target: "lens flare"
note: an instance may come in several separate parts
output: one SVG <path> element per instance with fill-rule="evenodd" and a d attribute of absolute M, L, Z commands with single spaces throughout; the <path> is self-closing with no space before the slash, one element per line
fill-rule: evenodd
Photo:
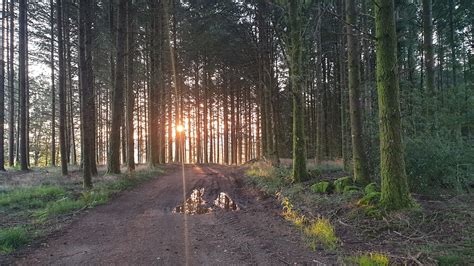
<path fill-rule="evenodd" d="M 176 127 L 176 131 L 180 133 L 184 131 L 184 126 L 182 125 L 177 125 Z"/>

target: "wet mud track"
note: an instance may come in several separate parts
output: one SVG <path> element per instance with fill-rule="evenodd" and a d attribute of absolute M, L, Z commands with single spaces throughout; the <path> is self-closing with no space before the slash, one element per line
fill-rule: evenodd
<path fill-rule="evenodd" d="M 50 238 L 40 247 L 25 257 L 17 259 L 16 263 L 22 265 L 98 265 L 187 265 L 257 264 L 266 265 L 315 264 L 327 261 L 309 250 L 302 241 L 299 233 L 279 216 L 279 207 L 272 198 L 264 197 L 256 191 L 243 185 L 242 177 L 239 168 L 214 165 L 210 166 L 186 165 L 184 169 L 184 178 L 180 167 L 165 175 L 129 191 L 123 193 L 108 204 L 93 209 L 68 226 L 59 234 Z M 190 208 L 182 202 L 184 198 L 189 199 L 198 191 L 200 200 L 198 204 L 209 211 L 197 213 L 190 213 Z"/>

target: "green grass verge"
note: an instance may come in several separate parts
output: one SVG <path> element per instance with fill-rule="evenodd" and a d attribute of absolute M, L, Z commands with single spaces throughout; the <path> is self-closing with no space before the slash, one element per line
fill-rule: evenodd
<path fill-rule="evenodd" d="M 104 204 L 110 200 L 114 194 L 134 187 L 164 172 L 160 169 L 147 170 L 137 171 L 131 176 L 124 174 L 112 180 L 98 182 L 92 190 L 84 191 L 78 194 L 77 187 L 65 185 L 65 187 L 49 185 L 42 185 L 23 188 L 17 188 L 0 192 L 0 215 L 9 215 L 14 216 L 21 215 L 23 226 L 7 227 L 3 227 L 0 223 L 0 253 L 7 254 L 24 245 L 40 235 L 42 224 L 58 223 L 53 219 L 62 215 L 69 215 L 81 209 L 88 208 L 92 208 L 98 205 Z M 36 224 L 35 228 L 40 228 L 33 230 L 25 230 L 31 224 Z"/>

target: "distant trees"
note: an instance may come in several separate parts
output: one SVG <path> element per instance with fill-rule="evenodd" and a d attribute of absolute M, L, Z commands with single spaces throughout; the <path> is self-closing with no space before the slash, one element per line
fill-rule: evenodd
<path fill-rule="evenodd" d="M 352 1 L 179 1 L 107 1 L 103 2 L 79 1 L 79 13 L 73 0 L 20 2 L 17 10 L 13 1 L 4 1 L 4 45 L 4 96 L 8 107 L 4 109 L 4 120 L 9 139 L 3 154 L 8 153 L 8 165 L 20 164 L 22 169 L 28 169 L 31 158 L 35 165 L 54 164 L 61 159 L 62 174 L 67 174 L 68 164 L 76 164 L 79 158 L 84 171 L 84 186 L 90 188 L 99 164 L 107 164 L 109 173 L 119 173 L 121 163 L 132 171 L 136 163 L 146 163 L 153 167 L 168 162 L 240 164 L 253 159 L 265 159 L 278 166 L 280 158 L 293 158 L 293 175 L 296 182 L 308 179 L 307 157 L 317 163 L 343 158 L 347 170 L 352 169 L 355 182 L 366 183 L 382 176 L 384 200 L 390 209 L 404 206 L 408 188 L 417 189 L 417 184 L 453 184 L 457 177 L 441 181 L 432 177 L 458 173 L 455 165 L 469 163 L 469 140 L 472 136 L 472 54 L 469 49 L 472 30 L 473 4 L 469 1 L 396 1 L 392 9 L 390 0 L 378 0 L 375 6 L 368 0 Z M 421 158 L 431 163 L 439 152 L 448 152 L 453 161 L 441 160 L 428 167 L 428 163 L 418 163 Z M 395 39 L 394 22 L 388 16 L 390 12 L 398 13 Z M 424 23 L 420 26 L 414 19 L 421 11 Z M 377 10 L 377 24 L 367 15 Z M 402 136 L 409 152 L 403 154 Z M 176 132 L 177 124 L 184 127 L 184 132 Z M 28 60 L 33 69 L 28 79 Z M 31 23 L 26 27 L 27 12 Z M 468 171 L 461 170 L 461 179 Z"/>

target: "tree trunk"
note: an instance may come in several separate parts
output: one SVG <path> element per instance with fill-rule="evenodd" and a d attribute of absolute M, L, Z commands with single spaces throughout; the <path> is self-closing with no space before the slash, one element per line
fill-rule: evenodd
<path fill-rule="evenodd" d="M 5 120 L 5 70 L 4 51 L 5 29 L 5 21 L 6 19 L 4 15 L 6 14 L 6 1 L 4 0 L 2 8 L 3 14 L 1 19 L 0 40 L 0 141 L 1 139 L 0 148 L 0 171 L 5 171 L 4 164 L 5 166 L 5 160 L 4 155 L 5 149 L 4 138 L 5 134 L 4 130 Z"/>
<path fill-rule="evenodd" d="M 55 79 L 55 75 L 54 52 L 54 22 L 55 24 L 54 15 L 54 1 L 50 0 L 50 12 L 51 34 L 51 52 L 50 56 L 51 70 L 51 166 L 55 166 L 56 164 L 56 107 L 56 102 Z"/>
<path fill-rule="evenodd" d="M 293 179 L 297 182 L 305 181 L 308 178 L 306 166 L 306 149 L 304 129 L 304 102 L 303 98 L 302 67 L 302 60 L 303 46 L 301 18 L 302 14 L 301 13 L 302 5 L 301 1 L 290 1 L 289 6 L 289 15 L 290 43 L 291 43 L 289 55 L 290 59 L 290 78 L 292 94 L 293 108 Z"/>
<path fill-rule="evenodd" d="M 381 174 L 382 183 L 381 196 L 381 203 L 387 210 L 394 210 L 404 208 L 411 205 L 411 201 L 408 189 L 407 179 L 405 169 L 404 155 L 402 143 L 399 92 L 399 82 L 397 62 L 397 38 L 395 26 L 394 5 L 393 0 L 376 0 L 374 5 L 375 11 L 376 39 L 376 71 L 379 111 L 380 148 Z"/>
<path fill-rule="evenodd" d="M 134 23 L 134 8 L 132 2 L 127 2 L 127 33 L 128 31 L 127 40 L 128 51 L 127 56 L 127 95 L 126 112 L 127 116 L 126 120 L 127 138 L 127 161 L 128 171 L 131 172 L 135 170 L 134 149 L 134 127 L 133 123 L 134 101 L 134 90 L 133 86 L 134 82 L 134 73 L 133 69 L 134 65 Z"/>
<path fill-rule="evenodd" d="M 93 109 L 95 108 L 92 83 L 92 43 L 91 45 L 92 39 L 91 33 L 92 29 L 92 8 L 91 1 L 85 0 L 80 0 L 79 5 L 79 49 L 81 88 L 81 110 L 82 120 L 81 127 L 83 132 L 82 137 L 83 175 L 84 180 L 83 183 L 84 188 L 88 189 L 92 188 L 92 181 L 93 169 L 92 165 L 95 160 L 93 149 L 95 148 L 94 141 L 95 141 L 94 136 L 95 135 L 93 123 L 94 118 L 93 113 Z"/>
<path fill-rule="evenodd" d="M 349 94 L 349 103 L 351 127 L 352 150 L 353 164 L 353 176 L 354 182 L 364 184 L 368 183 L 370 180 L 367 161 L 367 157 L 365 151 L 366 149 L 363 144 L 363 138 L 361 114 L 360 91 L 360 48 L 359 41 L 356 34 L 355 26 L 357 22 L 357 18 L 356 3 L 352 0 L 347 0 L 346 3 L 347 37 L 348 44 Z"/>
<path fill-rule="evenodd" d="M 426 74 L 425 74 L 426 81 L 425 83 L 426 89 L 425 91 L 429 100 L 425 100 L 427 106 L 426 110 L 426 114 L 429 119 L 428 122 L 434 122 L 434 108 L 436 108 L 436 102 L 434 88 L 434 60 L 433 37 L 432 7 L 432 0 L 423 0 L 422 4 L 423 10 L 423 30 L 424 62 Z M 428 124 L 427 130 L 431 129 Z"/>
<path fill-rule="evenodd" d="M 19 54 L 19 99 L 20 103 L 19 110 L 20 108 L 19 119 L 19 152 L 20 166 L 21 170 L 28 170 L 28 164 L 27 141 L 28 134 L 27 133 L 27 87 L 27 58 L 26 56 L 27 50 L 26 46 L 27 42 L 27 8 L 28 8 L 26 0 L 20 0 L 19 3 Z"/>
<path fill-rule="evenodd" d="M 15 47 L 14 40 L 14 16 L 9 16 L 10 20 L 10 28 L 9 35 L 10 33 L 9 44 L 10 45 L 9 52 L 9 65 L 10 63 L 9 88 L 10 95 L 9 104 L 9 166 L 12 167 L 14 166 L 15 152 L 15 103 L 14 74 L 14 45 Z M 14 13 L 14 0 L 10 0 L 10 7 L 9 9 L 11 13 Z"/>
<path fill-rule="evenodd" d="M 67 162 L 66 132 L 66 88 L 65 84 L 66 78 L 65 74 L 64 47 L 63 31 L 62 0 L 57 0 L 57 20 L 58 42 L 58 48 L 59 84 L 59 129 L 60 145 L 61 167 L 61 171 L 63 176 L 68 175 Z"/>
<path fill-rule="evenodd" d="M 111 129 L 109 138 L 108 167 L 107 173 L 120 174 L 120 137 L 123 114 L 124 82 L 124 65 L 125 53 L 126 31 L 126 6 L 127 0 L 119 0 L 117 27 L 117 38 L 116 47 L 117 49 L 115 73 L 115 84 L 113 93 L 112 108 L 112 114 Z"/>

